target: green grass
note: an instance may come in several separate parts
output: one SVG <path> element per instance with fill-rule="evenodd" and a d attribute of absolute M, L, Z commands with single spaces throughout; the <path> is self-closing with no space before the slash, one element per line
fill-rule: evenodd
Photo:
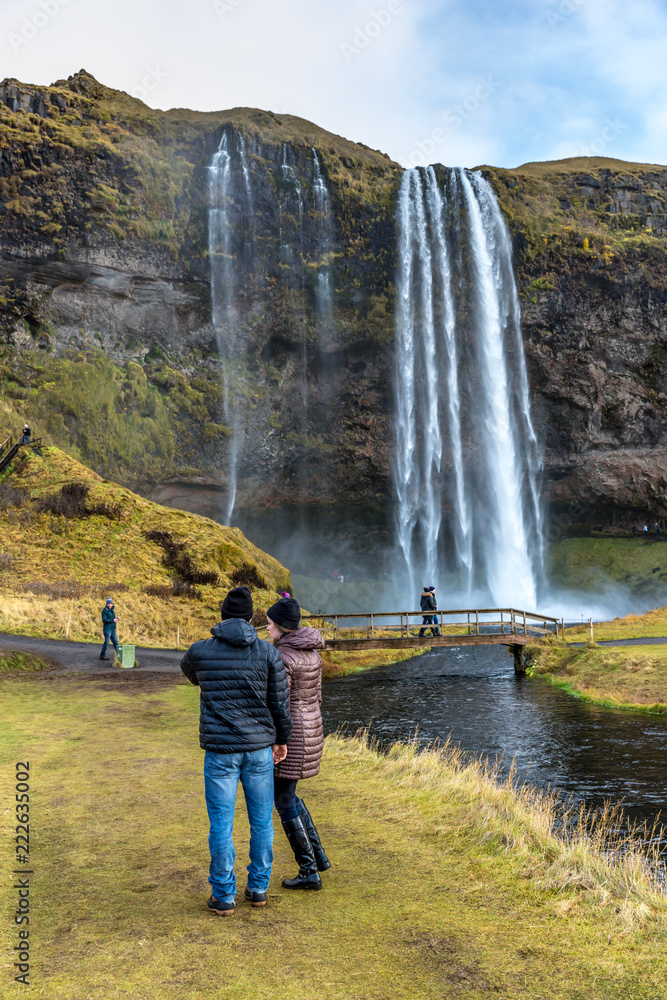
<path fill-rule="evenodd" d="M 587 538 L 564 539 L 553 544 L 550 548 L 550 579 L 558 586 L 568 590 L 603 591 L 610 582 L 626 587 L 639 597 L 664 601 L 667 596 L 667 540 L 646 541 L 642 538 Z"/>
<path fill-rule="evenodd" d="M 334 865 L 321 893 L 293 894 L 280 888 L 280 878 L 294 872 L 294 860 L 278 828 L 273 878 L 266 910 L 256 912 L 242 902 L 231 921 L 207 913 L 207 823 L 203 796 L 202 753 L 197 744 L 198 691 L 125 674 L 113 684 L 95 678 L 2 680 L 0 744 L 4 760 L 31 762 L 32 986 L 11 984 L 12 926 L 3 922 L 3 995 L 69 1000 L 122 997 L 143 1000 L 194 1000 L 291 996 L 303 1000 L 431 1000 L 498 997 L 531 1000 L 635 1000 L 661 997 L 667 970 L 664 898 L 652 891 L 635 858 L 613 866 L 591 843 L 568 847 L 551 835 L 552 809 L 547 800 L 499 787 L 479 765 L 463 768 L 456 754 L 418 753 L 408 746 L 381 757 L 358 740 L 328 739 L 321 774 L 302 788 Z M 237 877 L 242 891 L 248 830 L 241 803 L 236 819 Z M 3 768 L 4 802 L 10 801 L 12 767 Z M 1 820 L 7 845 L 14 824 L 9 808 Z"/>
<path fill-rule="evenodd" d="M 7 673 L 35 673 L 33 672 L 49 669 L 49 664 L 39 657 L 33 654 L 16 651 L 6 653 L 0 653 L 0 674 Z"/>
<path fill-rule="evenodd" d="M 529 672 L 543 677 L 554 685 L 573 695 L 606 707 L 663 715 L 667 715 L 667 645 L 651 645 L 612 647 L 587 646 L 582 648 L 568 647 L 552 640 L 536 644 L 527 651 L 533 663 Z"/>

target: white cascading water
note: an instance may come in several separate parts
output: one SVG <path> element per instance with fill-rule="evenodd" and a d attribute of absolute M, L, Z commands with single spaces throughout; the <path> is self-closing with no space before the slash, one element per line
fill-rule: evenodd
<path fill-rule="evenodd" d="M 442 189 L 433 167 L 408 169 L 403 176 L 398 203 L 398 245 L 396 389 L 396 452 L 394 468 L 400 555 L 404 563 L 401 583 L 414 597 L 423 584 L 438 586 L 440 607 L 476 598 L 491 601 L 497 606 L 535 609 L 542 570 L 542 527 L 539 494 L 539 450 L 532 423 L 518 300 L 512 267 L 510 238 L 492 189 L 480 174 L 461 170 L 448 171 Z"/>
<path fill-rule="evenodd" d="M 328 258 L 332 248 L 333 236 L 329 194 L 316 151 L 313 147 L 313 194 L 314 206 L 318 216 L 319 245 L 317 249 L 324 263 L 319 267 L 316 286 L 318 319 L 318 331 L 321 342 L 330 338 L 333 322 L 333 301 L 330 269 Z"/>
<path fill-rule="evenodd" d="M 220 143 L 209 167 L 209 253 L 211 280 L 212 321 L 216 334 L 221 361 L 223 392 L 223 412 L 228 431 L 228 490 L 223 518 L 224 524 L 230 524 L 236 501 L 238 478 L 238 460 L 244 432 L 242 408 L 234 384 L 242 348 L 242 329 L 235 303 L 235 293 L 238 282 L 237 266 L 243 266 L 241 262 L 237 263 L 233 245 L 234 174 L 227 132 L 223 131 Z M 243 180 L 243 218 L 252 221 L 252 189 L 243 138 L 239 133 L 236 144 Z"/>

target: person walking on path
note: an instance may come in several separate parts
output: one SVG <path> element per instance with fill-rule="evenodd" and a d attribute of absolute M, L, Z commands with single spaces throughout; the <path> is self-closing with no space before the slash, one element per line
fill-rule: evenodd
<path fill-rule="evenodd" d="M 321 890 L 322 882 L 319 873 L 331 867 L 310 813 L 305 804 L 296 794 L 297 782 L 318 775 L 324 744 L 321 710 L 321 689 L 322 665 L 319 650 L 324 648 L 325 640 L 317 628 L 300 627 L 301 609 L 295 599 L 281 599 L 267 610 L 269 635 L 284 662 L 290 694 L 289 709 L 294 724 L 286 758 L 274 770 L 274 787 L 275 805 L 299 868 L 298 876 L 282 880 L 283 887 L 290 889 Z"/>
<path fill-rule="evenodd" d="M 211 629 L 212 637 L 190 645 L 181 662 L 181 669 L 189 681 L 200 688 L 199 744 L 205 751 L 204 772 L 206 805 L 210 824 L 209 845 L 211 858 L 209 877 L 212 893 L 207 905 L 210 911 L 223 916 L 232 916 L 235 908 L 236 882 L 234 872 L 233 820 L 239 780 L 243 786 L 250 827 L 250 861 L 245 896 L 253 907 L 264 907 L 273 863 L 273 767 L 285 758 L 293 726 L 289 711 L 289 691 L 285 668 L 278 652 L 267 641 L 259 639 L 252 625 L 253 607 L 251 592 L 247 587 L 236 587 L 228 593 L 221 606 L 221 621 Z"/>
<path fill-rule="evenodd" d="M 431 632 L 434 636 L 440 634 L 437 625 L 437 617 L 430 612 L 437 610 L 437 604 L 433 587 L 424 586 L 420 598 L 420 607 L 423 613 L 422 627 L 419 633 L 420 637 L 424 636 L 426 631 L 426 626 L 431 626 Z"/>
<path fill-rule="evenodd" d="M 22 432 L 22 443 L 24 446 L 30 444 L 31 436 L 31 430 L 28 424 L 25 422 Z"/>
<path fill-rule="evenodd" d="M 116 626 L 118 619 L 115 612 L 113 601 L 111 597 L 107 597 L 105 607 L 102 611 L 103 635 L 103 644 L 100 656 L 100 660 L 109 660 L 106 654 L 109 644 L 112 643 L 117 654 L 118 652 L 118 640 Z"/>

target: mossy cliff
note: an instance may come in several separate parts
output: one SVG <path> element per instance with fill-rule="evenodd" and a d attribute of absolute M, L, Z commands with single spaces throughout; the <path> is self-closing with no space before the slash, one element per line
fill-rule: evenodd
<path fill-rule="evenodd" d="M 239 505 L 254 511 L 298 500 L 320 506 L 341 497 L 365 514 L 389 505 L 394 322 L 395 208 L 402 168 L 379 152 L 342 139 L 298 118 L 250 109 L 223 112 L 155 111 L 121 92 L 109 90 L 84 72 L 43 89 L 6 80 L 0 87 L 0 303 L 3 425 L 15 430 L 27 416 L 43 436 L 99 470 L 154 496 L 215 515 L 222 509 L 231 428 L 221 386 L 219 344 L 212 322 L 208 232 L 209 164 L 225 132 L 231 155 L 230 219 L 234 324 L 240 346 L 227 389 L 244 402 L 244 444 L 240 460 Z M 536 424 L 546 443 L 546 487 L 557 516 L 555 531 L 666 514 L 667 460 L 665 452 L 666 168 L 587 159 L 501 170 L 485 167 L 512 229 Z M 316 204 L 315 153 L 329 194 L 327 220 Z M 322 316 L 321 279 L 330 282 L 331 312 Z M 252 197 L 250 211 L 240 151 L 243 147 Z"/>

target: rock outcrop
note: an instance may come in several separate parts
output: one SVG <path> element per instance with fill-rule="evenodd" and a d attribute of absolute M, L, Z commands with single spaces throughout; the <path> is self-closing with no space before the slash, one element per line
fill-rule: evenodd
<path fill-rule="evenodd" d="M 244 401 L 243 447 L 239 467 L 239 505 L 247 514 L 297 504 L 316 510 L 341 502 L 366 526 L 371 512 L 381 526 L 391 505 L 395 235 L 394 214 L 401 168 L 380 152 L 349 142 L 297 118 L 249 109 L 207 114 L 178 110 L 160 113 L 82 73 L 47 88 L 8 81 L 0 84 L 0 335 L 5 421 L 9 430 L 28 417 L 43 436 L 99 470 L 144 491 L 215 516 L 225 494 L 230 434 L 221 386 L 219 340 L 211 320 L 208 202 L 209 164 L 225 130 L 231 147 L 235 334 L 242 346 L 227 387 Z M 666 516 L 667 168 L 586 158 L 503 170 L 484 166 L 511 227 L 536 425 L 545 443 L 545 495 L 551 500 L 552 534 Z M 314 196 L 314 149 L 330 199 L 329 237 L 322 239 L 322 218 Z M 331 283 L 332 323 L 323 322 L 318 289 L 324 274 Z M 243 137 L 248 177 L 243 176 L 238 137 Z M 252 189 L 252 212 L 248 213 L 247 180 Z"/>

